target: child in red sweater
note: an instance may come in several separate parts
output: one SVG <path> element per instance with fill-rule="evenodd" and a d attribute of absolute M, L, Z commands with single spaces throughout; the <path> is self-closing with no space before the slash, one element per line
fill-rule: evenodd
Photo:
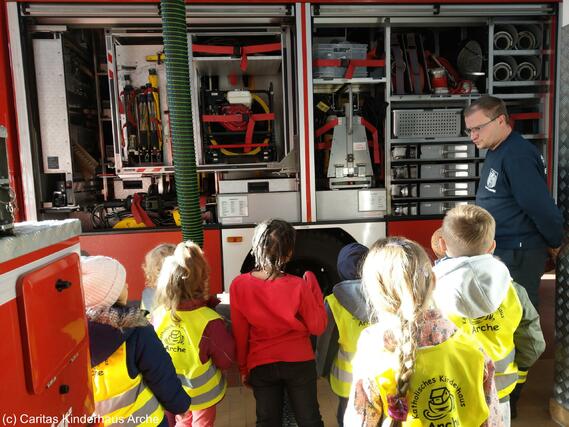
<path fill-rule="evenodd" d="M 310 335 L 319 335 L 325 330 L 327 319 L 321 291 L 313 273 L 307 271 L 303 278 L 283 273 L 284 265 L 291 259 L 295 242 L 295 229 L 283 220 L 267 220 L 256 227 L 253 238 L 253 251 L 256 267 L 253 272 L 240 275 L 233 280 L 230 289 L 230 305 L 233 333 L 236 341 L 237 357 L 243 383 L 253 388 L 256 404 L 257 427 L 276 427 L 281 425 L 283 393 L 286 388 L 299 427 L 323 426 L 318 404 L 316 382 L 317 377 Z"/>

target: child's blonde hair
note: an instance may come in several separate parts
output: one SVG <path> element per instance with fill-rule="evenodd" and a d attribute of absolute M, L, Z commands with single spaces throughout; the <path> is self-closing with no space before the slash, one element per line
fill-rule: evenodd
<path fill-rule="evenodd" d="M 145 286 L 151 288 L 156 288 L 156 282 L 160 273 L 161 268 L 165 258 L 173 254 L 176 247 L 174 244 L 164 243 L 154 248 L 146 254 L 142 267 L 145 279 Z"/>
<path fill-rule="evenodd" d="M 418 338 L 418 325 L 425 310 L 429 308 L 435 281 L 428 255 L 418 243 L 401 237 L 391 237 L 376 241 L 371 248 L 364 264 L 362 276 L 366 298 L 370 304 L 377 321 L 387 313 L 396 322 L 390 330 L 397 344 L 391 350 L 397 353 L 399 365 L 396 375 L 396 395 L 387 397 L 393 426 L 399 426 L 407 417 L 407 403 L 406 396 L 414 370 Z"/>
<path fill-rule="evenodd" d="M 475 205 L 466 204 L 457 206 L 447 212 L 444 218 L 442 228 L 442 236 L 447 247 L 447 251 L 454 257 L 463 256 L 473 256 L 485 254 L 491 246 L 494 239 L 495 231 L 495 221 L 491 214 L 483 208 Z"/>
<path fill-rule="evenodd" d="M 155 307 L 162 307 L 170 312 L 174 321 L 179 321 L 176 311 L 181 301 L 191 299 L 198 299 L 207 300 L 209 297 L 209 267 L 205 258 L 203 252 L 199 246 L 191 241 L 186 241 L 177 245 L 173 255 L 166 258 L 163 264 L 157 283 L 157 289 L 155 297 Z"/>
<path fill-rule="evenodd" d="M 266 272 L 270 277 L 281 272 L 287 262 L 292 254 L 295 244 L 296 231 L 289 223 L 283 220 L 275 219 L 269 219 L 261 223 L 255 227 L 252 244 L 252 252 L 255 259 L 255 265 L 256 269 Z"/>

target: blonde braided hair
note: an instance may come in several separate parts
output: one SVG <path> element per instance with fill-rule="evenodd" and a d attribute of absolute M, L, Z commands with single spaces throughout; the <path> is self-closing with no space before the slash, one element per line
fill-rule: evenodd
<path fill-rule="evenodd" d="M 428 308 L 434 284 L 434 278 L 428 256 L 423 248 L 415 242 L 401 237 L 392 237 L 378 240 L 371 248 L 364 264 L 362 277 L 366 298 L 377 320 L 385 321 L 389 317 L 395 323 L 391 331 L 397 344 L 389 350 L 396 352 L 399 366 L 397 373 L 396 395 L 388 396 L 389 415 L 392 419 L 391 426 L 396 427 L 406 420 L 408 409 L 406 396 L 415 367 L 416 352 L 418 343 L 419 326 L 424 311 Z"/>
<path fill-rule="evenodd" d="M 209 297 L 209 267 L 202 250 L 198 245 L 191 241 L 186 241 L 177 245 L 173 255 L 169 256 L 165 259 L 157 281 L 157 289 L 155 297 L 155 307 L 162 307 L 170 312 L 174 321 L 180 321 L 180 318 L 176 315 L 176 311 L 181 301 L 188 300 L 207 300 Z"/>

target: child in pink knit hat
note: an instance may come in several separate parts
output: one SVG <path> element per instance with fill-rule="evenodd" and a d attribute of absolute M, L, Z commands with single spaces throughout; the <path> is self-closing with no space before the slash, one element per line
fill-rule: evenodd
<path fill-rule="evenodd" d="M 164 414 L 165 410 L 177 414 L 183 414 L 188 410 L 191 400 L 182 387 L 170 358 L 141 309 L 126 306 L 128 291 L 125 268 L 115 259 L 102 256 L 81 257 L 82 282 L 89 332 L 93 387 L 95 402 L 95 414 L 106 426 L 115 423 L 127 423 L 134 417 L 144 417 L 145 425 L 167 427 L 168 423 Z"/>

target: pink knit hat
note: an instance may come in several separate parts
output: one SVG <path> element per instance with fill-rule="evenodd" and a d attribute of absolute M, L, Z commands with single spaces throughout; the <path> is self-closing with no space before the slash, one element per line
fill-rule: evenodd
<path fill-rule="evenodd" d="M 83 286 L 84 299 L 86 308 L 109 307 L 113 305 L 118 299 L 126 283 L 126 271 L 123 265 L 113 258 L 102 256 L 81 257 L 82 282 Z"/>

